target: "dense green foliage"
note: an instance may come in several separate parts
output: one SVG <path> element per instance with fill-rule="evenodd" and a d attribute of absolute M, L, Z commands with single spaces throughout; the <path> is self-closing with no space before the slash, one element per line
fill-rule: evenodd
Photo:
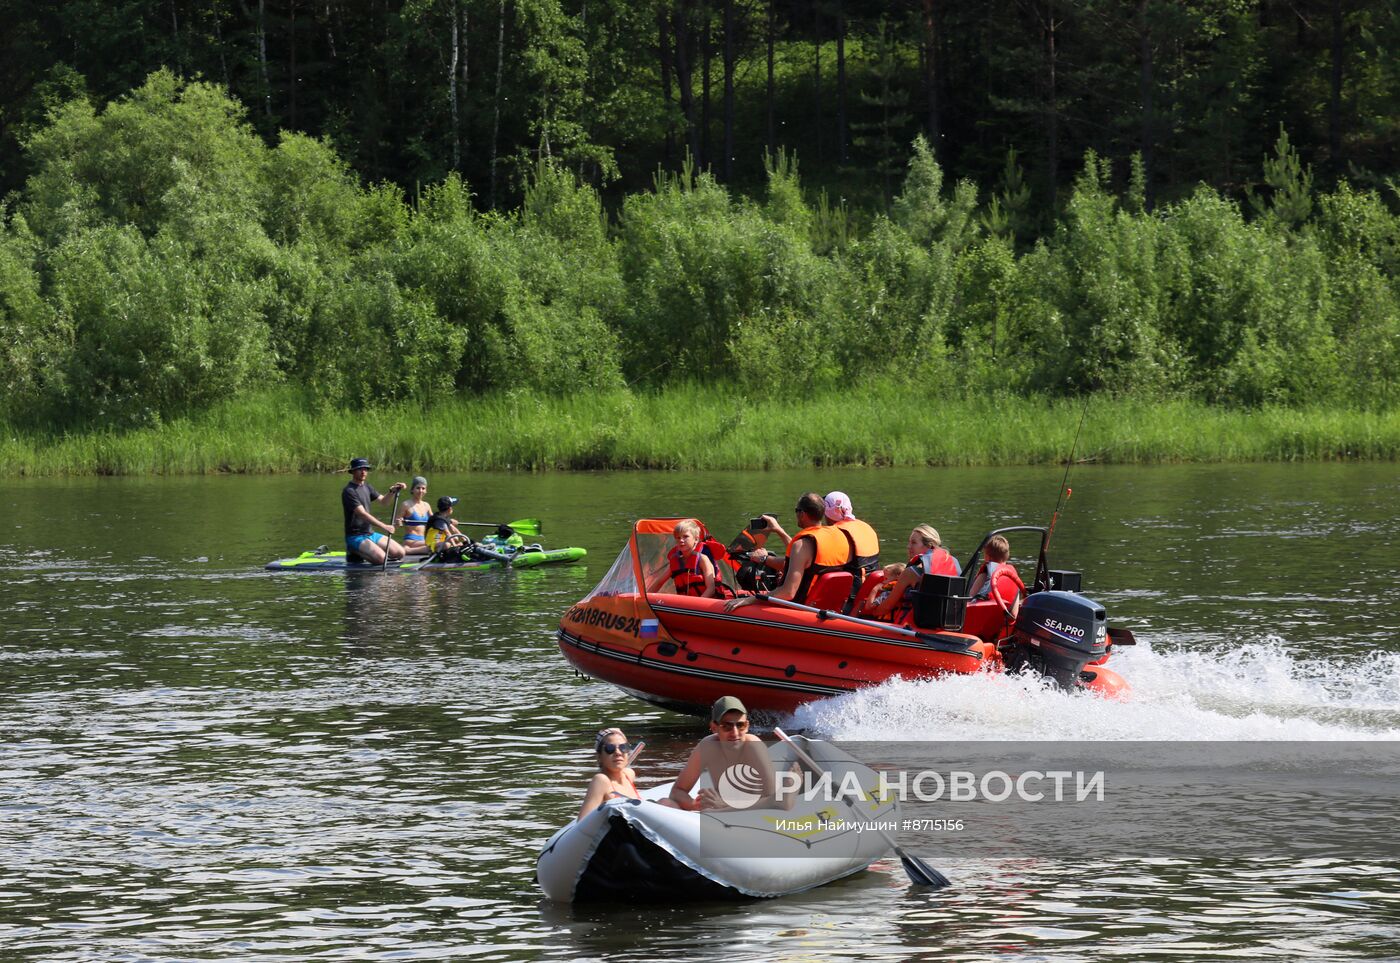
<path fill-rule="evenodd" d="M 72 99 L 27 141 L 35 172 L 7 210 L 0 240 L 0 376 L 7 385 L 0 417 L 23 430 L 126 428 L 182 417 L 243 394 L 287 384 L 314 407 L 358 410 L 394 400 L 433 405 L 459 394 L 556 394 L 703 381 L 728 386 L 731 405 L 692 417 L 715 421 L 762 389 L 791 398 L 894 378 L 930 407 L 966 395 L 1068 396 L 1089 392 L 1192 399 L 1232 407 L 1330 405 L 1389 408 L 1400 398 L 1400 221 L 1376 190 L 1314 188 L 1309 169 L 1282 134 L 1248 208 L 1205 185 L 1180 201 L 1147 210 L 1141 167 L 1134 161 L 1119 195 L 1110 162 L 1089 153 L 1060 216 L 1035 244 L 1017 244 L 1006 211 L 1016 211 L 1014 162 L 1002 195 L 984 198 L 968 180 L 950 186 L 926 142 L 918 138 L 890 210 L 855 225 L 841 206 L 807 199 L 790 155 L 773 157 L 762 198 L 735 196 L 706 173 L 658 174 L 653 189 L 630 194 L 610 217 L 596 190 L 556 164 L 539 162 L 515 212 L 482 213 L 456 174 L 406 200 L 392 185 L 363 186 L 326 143 L 293 133 L 268 147 L 222 90 L 162 71 L 102 111 Z"/>
<path fill-rule="evenodd" d="M 1235 198 L 1261 183 L 1259 162 L 1284 124 L 1329 190 L 1343 176 L 1368 189 L 1393 176 L 1400 147 L 1400 11 L 1389 0 L 757 0 L 46 0 L 0 0 L 0 192 L 20 187 L 33 169 L 21 146 L 54 105 L 78 93 L 98 104 L 125 94 L 158 68 L 219 83 L 248 108 L 250 124 L 271 144 L 284 129 L 330 139 L 339 155 L 370 182 L 389 180 L 408 192 L 459 173 L 487 209 L 514 209 L 537 160 L 552 159 L 619 197 L 646 188 L 656 167 L 679 172 L 687 154 L 732 189 L 762 190 L 764 155 L 783 148 L 802 157 L 808 182 L 864 206 L 893 194 L 909 143 L 922 131 L 950 176 L 993 190 L 1009 148 L 1018 149 L 1032 191 L 1020 213 L 1020 231 L 1047 228 L 1087 149 L 1109 158 L 1142 155 L 1144 199 L 1180 200 L 1202 181 Z"/>

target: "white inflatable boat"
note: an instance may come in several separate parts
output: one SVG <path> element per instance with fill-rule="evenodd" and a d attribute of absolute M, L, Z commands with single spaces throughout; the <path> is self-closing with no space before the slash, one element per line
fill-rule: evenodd
<path fill-rule="evenodd" d="M 667 798 L 671 782 L 642 791 L 642 801 L 616 799 L 557 831 L 545 845 L 537 861 L 537 880 L 548 898 L 562 902 L 611 900 L 665 902 L 783 896 L 807 890 L 864 870 L 891 849 L 886 837 L 898 823 L 898 800 L 879 798 L 879 775 L 830 745 L 798 736 L 799 745 L 833 775 L 828 788 L 819 784 L 793 798 L 792 807 L 695 812 L 676 810 L 653 801 Z M 795 757 L 789 745 L 768 746 L 776 773 L 787 772 Z M 704 776 L 696 791 L 710 782 Z"/>

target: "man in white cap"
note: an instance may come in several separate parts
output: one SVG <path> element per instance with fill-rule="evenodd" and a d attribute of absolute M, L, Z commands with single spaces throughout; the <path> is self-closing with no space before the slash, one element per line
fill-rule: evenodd
<path fill-rule="evenodd" d="M 713 703 L 710 716 L 711 735 L 703 739 L 692 752 L 682 772 L 673 785 L 669 798 L 680 808 L 688 810 L 748 809 L 761 802 L 771 806 L 776 796 L 776 781 L 769 752 L 760 739 L 749 732 L 748 712 L 738 697 L 724 696 Z M 710 785 L 693 797 L 690 793 L 703 772 L 710 776 Z"/>
<path fill-rule="evenodd" d="M 855 560 L 866 576 L 879 568 L 879 540 L 876 532 L 869 524 L 855 517 L 850 497 L 842 491 L 833 491 L 824 497 L 826 522 L 843 531 L 850 538 Z"/>

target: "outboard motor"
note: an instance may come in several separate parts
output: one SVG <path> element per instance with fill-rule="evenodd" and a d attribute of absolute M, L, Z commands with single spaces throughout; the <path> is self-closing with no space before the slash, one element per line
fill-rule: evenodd
<path fill-rule="evenodd" d="M 1106 612 L 1102 606 L 1073 592 L 1059 591 L 1043 591 L 1028 596 L 1019 610 L 1012 637 L 1003 647 L 1002 656 L 1008 670 L 1015 671 L 1027 666 L 1055 680 L 1065 689 L 1077 687 L 1085 665 L 1102 657 L 1106 650 Z"/>

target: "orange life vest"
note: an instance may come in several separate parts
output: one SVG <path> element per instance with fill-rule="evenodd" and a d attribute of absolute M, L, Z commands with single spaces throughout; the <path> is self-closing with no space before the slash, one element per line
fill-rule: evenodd
<path fill-rule="evenodd" d="M 848 519 L 834 523 L 833 527 L 841 529 L 850 534 L 855 550 L 855 560 L 865 575 L 879 567 L 879 539 L 874 529 L 867 523 L 858 519 Z"/>
<path fill-rule="evenodd" d="M 716 582 L 720 581 L 718 566 L 722 563 L 728 564 L 732 570 L 737 570 L 741 564 L 740 560 L 731 557 L 726 546 L 711 535 L 703 524 L 697 521 L 700 527 L 700 538 L 697 550 L 709 557 L 716 567 Z"/>
<path fill-rule="evenodd" d="M 845 533 L 831 526 L 816 525 L 801 529 L 792 538 L 787 547 L 786 557 L 790 565 L 793 547 L 803 538 L 811 539 L 814 546 L 814 557 L 803 574 L 794 601 L 804 602 L 813 579 L 826 572 L 846 570 L 852 558 L 851 554 L 853 542 Z"/>
<path fill-rule="evenodd" d="M 683 556 L 679 546 L 670 549 L 667 556 L 670 567 L 670 576 L 679 594 L 699 597 L 705 594 L 705 580 L 699 569 L 698 563 L 700 552 L 696 551 L 687 556 Z"/>
<path fill-rule="evenodd" d="M 956 561 L 947 550 L 940 547 L 929 551 L 920 556 L 917 561 L 921 561 L 924 574 L 941 575 L 956 577 L 960 574 Z M 917 560 L 911 559 L 909 564 L 913 564 Z"/>

